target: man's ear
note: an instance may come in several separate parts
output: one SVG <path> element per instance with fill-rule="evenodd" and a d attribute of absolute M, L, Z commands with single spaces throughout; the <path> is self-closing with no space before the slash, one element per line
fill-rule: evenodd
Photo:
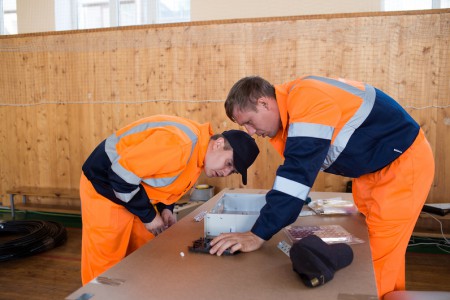
<path fill-rule="evenodd" d="M 224 146 L 224 138 L 222 137 L 220 137 L 214 141 L 213 145 L 213 149 L 215 150 L 222 149 Z"/>
<path fill-rule="evenodd" d="M 261 106 L 262 109 L 268 110 L 269 108 L 269 99 L 266 97 L 262 97 L 258 99 L 258 105 Z"/>

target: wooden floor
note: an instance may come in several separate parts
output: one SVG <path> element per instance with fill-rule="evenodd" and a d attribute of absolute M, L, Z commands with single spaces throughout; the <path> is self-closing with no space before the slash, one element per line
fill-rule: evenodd
<path fill-rule="evenodd" d="M 67 233 L 68 237 L 67 242 L 63 245 L 43 253 L 33 256 L 10 261 L 0 262 L 0 300 L 39 299 L 63 299 L 71 293 L 81 287 L 80 266 L 81 250 L 81 228 L 67 228 Z"/>
<path fill-rule="evenodd" d="M 66 244 L 43 253 L 30 257 L 12 261 L 0 262 L 0 299 L 4 300 L 63 299 L 81 286 L 80 269 L 81 228 L 67 228 L 68 238 Z M 425 290 L 450 291 L 450 254 L 436 254 L 407 252 L 407 259 L 406 278 L 408 290 Z"/>

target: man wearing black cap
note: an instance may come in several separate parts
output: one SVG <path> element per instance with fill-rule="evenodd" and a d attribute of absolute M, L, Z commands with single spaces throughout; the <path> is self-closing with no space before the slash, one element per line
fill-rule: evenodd
<path fill-rule="evenodd" d="M 241 130 L 230 130 L 214 136 L 209 123 L 202 124 L 186 119 L 174 116 L 158 115 L 139 120 L 119 130 L 100 143 L 87 159 L 82 168 L 83 172 L 80 183 L 80 194 L 82 206 L 83 231 L 82 236 L 82 284 L 87 283 L 175 223 L 176 219 L 173 214 L 174 203 L 190 190 L 203 170 L 208 177 L 223 177 L 235 173 L 241 173 L 243 184 L 247 184 L 247 170 L 253 163 L 259 153 L 255 140 Z"/>

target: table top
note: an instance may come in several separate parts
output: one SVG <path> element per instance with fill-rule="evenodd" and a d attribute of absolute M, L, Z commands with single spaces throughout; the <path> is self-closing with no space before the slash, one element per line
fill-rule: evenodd
<path fill-rule="evenodd" d="M 331 299 L 348 300 L 352 299 L 365 300 L 377 299 L 376 286 L 366 225 L 362 214 L 347 215 L 309 216 L 299 217 L 293 225 L 340 225 L 351 234 L 365 242 L 351 245 L 355 256 L 352 264 L 336 272 L 333 279 L 325 285 L 313 288 L 306 287 L 294 271 L 289 257 L 276 246 L 281 241 L 290 242 L 285 232 L 281 231 L 268 241 L 257 251 L 229 256 L 219 256 L 189 252 L 187 247 L 192 245 L 193 241 L 203 237 L 204 223 L 195 221 L 193 217 L 203 211 L 208 211 L 224 193 L 240 193 L 265 194 L 268 190 L 242 189 L 224 189 L 163 233 L 102 274 L 103 283 L 91 282 L 70 295 L 65 299 L 207 299 L 301 299 Z M 352 196 L 348 193 L 311 192 L 310 196 L 313 200 L 340 197 L 345 200 L 351 200 Z"/>

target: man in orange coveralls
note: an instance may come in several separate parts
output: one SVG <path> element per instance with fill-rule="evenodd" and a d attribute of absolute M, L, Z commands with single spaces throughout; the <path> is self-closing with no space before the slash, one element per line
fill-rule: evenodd
<path fill-rule="evenodd" d="M 80 190 L 82 213 L 82 258 L 81 269 L 83 285 L 90 281 L 175 223 L 176 219 L 173 214 L 174 203 L 190 190 L 197 180 L 203 169 L 208 177 L 222 177 L 239 172 L 245 185 L 247 181 L 247 170 L 255 160 L 259 152 L 255 140 L 246 133 L 239 130 L 230 130 L 214 136 L 209 123 L 202 124 L 179 117 L 160 115 L 155 115 L 135 122 L 119 130 L 98 145 L 83 165 L 80 183 Z"/>
<path fill-rule="evenodd" d="M 262 78 L 256 76 L 240 79 L 231 89 L 225 103 L 226 112 L 229 118 L 245 128 L 249 134 L 270 138 L 270 142 L 284 159 L 284 163 L 278 168 L 273 186 L 266 196 L 267 203 L 261 210 L 260 215 L 250 232 L 223 234 L 215 238 L 210 253 L 220 255 L 229 247 L 234 251 L 250 252 L 259 248 L 277 232 L 296 220 L 319 171 L 345 176 L 353 178 L 353 197 L 359 211 L 365 215 L 368 228 L 379 297 L 390 291 L 405 289 L 405 254 L 409 239 L 430 189 L 434 174 L 434 161 L 431 148 L 418 124 L 413 119 L 397 102 L 380 90 L 360 82 L 314 76 L 303 77 L 283 84 L 274 86 Z"/>

